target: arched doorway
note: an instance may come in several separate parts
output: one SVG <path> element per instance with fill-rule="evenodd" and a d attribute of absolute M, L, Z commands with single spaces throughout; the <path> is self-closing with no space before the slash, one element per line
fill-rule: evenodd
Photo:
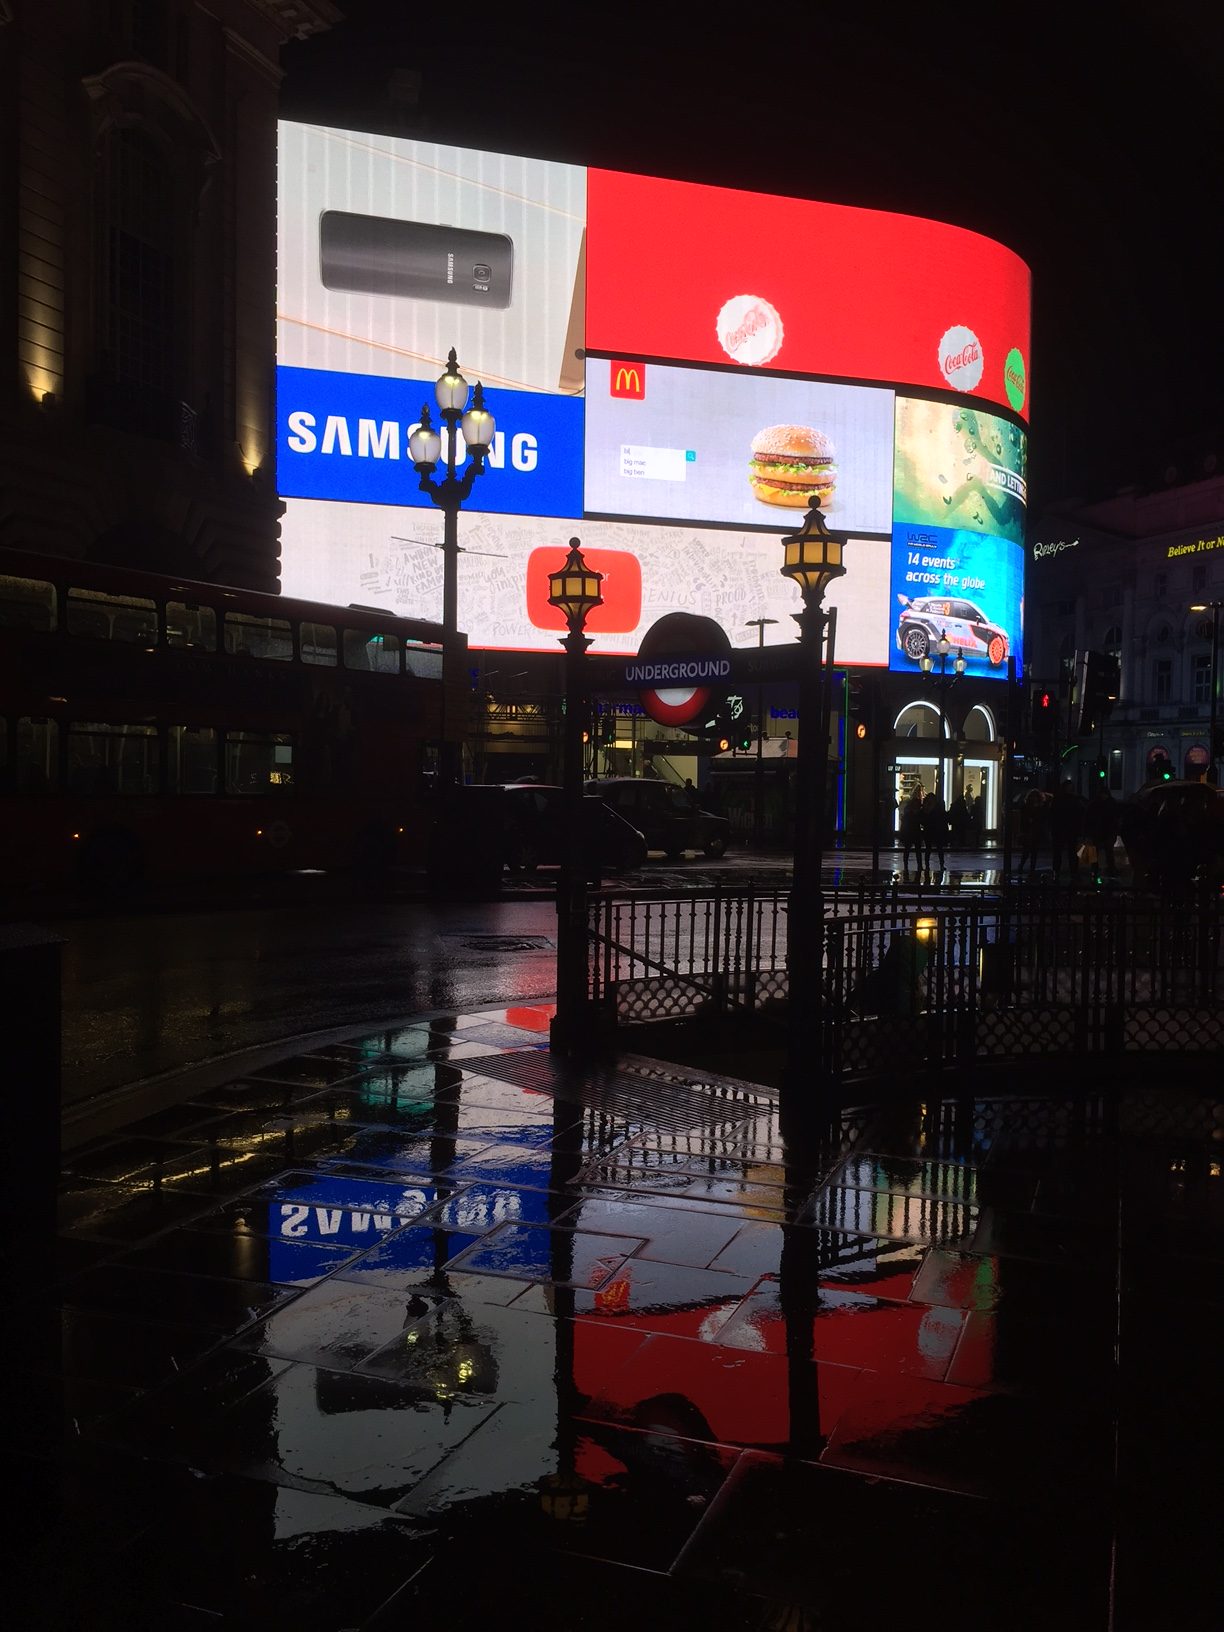
<path fill-rule="evenodd" d="M 999 807 L 1000 789 L 997 723 L 993 712 L 986 704 L 978 702 L 971 707 L 966 717 L 963 733 L 965 745 L 960 791 L 967 795 L 972 794 L 975 803 L 981 802 L 981 819 L 978 825 L 982 831 L 997 830 L 1000 824 Z"/>
<path fill-rule="evenodd" d="M 939 790 L 942 782 L 946 783 L 952 763 L 949 753 L 950 728 L 946 718 L 942 720 L 937 705 L 925 699 L 915 699 L 904 706 L 897 714 L 893 726 L 894 745 L 893 768 L 894 833 L 899 830 L 901 808 L 919 785 L 925 793 Z"/>

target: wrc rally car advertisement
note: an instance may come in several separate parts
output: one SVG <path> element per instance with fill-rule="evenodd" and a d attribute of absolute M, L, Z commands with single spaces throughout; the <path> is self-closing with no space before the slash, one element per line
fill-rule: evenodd
<path fill-rule="evenodd" d="M 896 400 L 891 581 L 893 622 L 890 668 L 912 673 L 929 654 L 939 666 L 939 641 L 947 640 L 949 663 L 963 657 L 966 671 L 980 677 L 1006 678 L 1009 656 L 1022 671 L 1021 635 L 1027 481 L 1025 434 L 1009 422 L 971 405 L 901 397 Z"/>

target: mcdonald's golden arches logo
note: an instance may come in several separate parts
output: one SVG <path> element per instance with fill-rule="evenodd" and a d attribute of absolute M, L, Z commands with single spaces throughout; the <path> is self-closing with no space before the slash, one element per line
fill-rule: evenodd
<path fill-rule="evenodd" d="M 613 359 L 610 363 L 610 388 L 612 396 L 640 400 L 645 397 L 646 377 L 646 366 L 641 363 Z"/>

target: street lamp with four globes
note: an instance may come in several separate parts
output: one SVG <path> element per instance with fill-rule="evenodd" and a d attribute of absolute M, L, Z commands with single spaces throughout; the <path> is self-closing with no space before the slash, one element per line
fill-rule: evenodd
<path fill-rule="evenodd" d="M 439 781 L 445 788 L 459 782 L 461 744 L 447 718 L 447 697 L 458 690 L 455 666 L 457 638 L 458 513 L 485 465 L 496 431 L 495 417 L 485 408 L 482 383 L 477 383 L 468 409 L 469 385 L 459 371 L 455 349 L 450 349 L 446 370 L 435 384 L 437 407 L 445 428 L 445 476 L 435 480 L 433 473 L 443 453 L 443 436 L 433 427 L 429 404 L 422 405 L 420 425 L 409 436 L 409 452 L 420 478 L 420 487 L 443 512 L 443 686 Z M 459 430 L 465 447 L 466 467 L 460 471 Z"/>
<path fill-rule="evenodd" d="M 944 768 L 946 721 L 945 699 L 948 686 L 965 673 L 966 662 L 962 653 L 958 650 L 954 662 L 954 673 L 950 681 L 947 675 L 947 658 L 953 648 L 944 632 L 935 647 L 940 659 L 939 678 L 937 682 L 939 699 L 938 792 L 947 804 L 947 781 Z M 934 660 L 928 651 L 920 660 L 920 666 L 924 673 L 933 672 Z"/>

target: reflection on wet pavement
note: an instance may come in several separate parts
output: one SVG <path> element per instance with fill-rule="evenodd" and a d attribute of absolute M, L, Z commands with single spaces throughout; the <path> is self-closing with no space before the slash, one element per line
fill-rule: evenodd
<path fill-rule="evenodd" d="M 719 1091 L 623 1061 L 613 1073 L 569 1087 L 540 1052 L 540 1032 L 497 1011 L 399 1028 L 283 1062 L 69 1156 L 61 1182 L 61 1235 L 42 1281 L 24 1300 L 17 1368 L 23 1411 L 10 1439 L 10 1472 L 60 1519 L 25 1535 L 31 1624 L 395 1629 L 429 1619 L 447 1627 L 676 1628 L 940 1627 L 967 1614 L 987 1628 L 1141 1629 L 1164 1622 L 1152 1608 L 1171 1569 L 1181 1570 L 1178 1624 L 1194 1624 L 1195 1571 L 1210 1554 L 1200 1514 L 1215 1465 L 1203 1451 L 1199 1407 L 1215 1393 L 1208 1331 L 1221 1312 L 1222 1178 L 1201 1114 L 1153 1121 L 1122 1141 L 1034 1101 L 977 1100 L 963 1122 L 953 1104 L 846 1113 L 838 1146 L 793 1167 L 765 1090 Z M 643 1114 L 653 1084 L 663 1084 L 658 1125 Z"/>

